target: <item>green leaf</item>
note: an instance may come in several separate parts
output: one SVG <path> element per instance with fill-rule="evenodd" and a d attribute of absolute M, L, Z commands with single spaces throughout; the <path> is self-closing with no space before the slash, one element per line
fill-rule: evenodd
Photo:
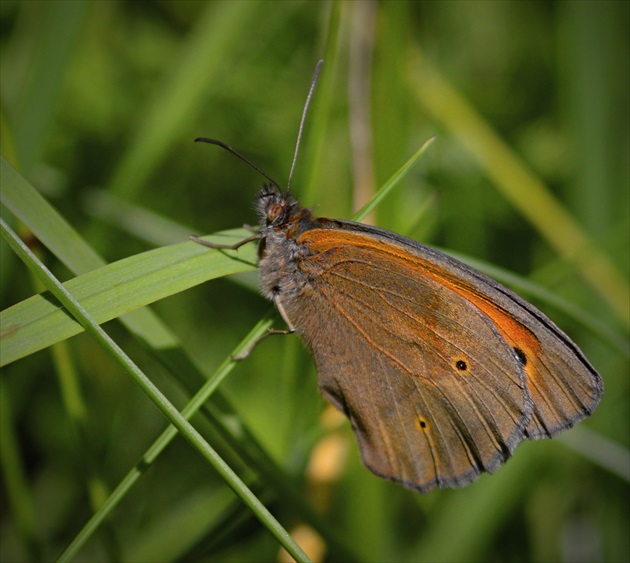
<path fill-rule="evenodd" d="M 238 252 L 212 250 L 189 241 L 141 253 L 91 271 L 66 282 L 64 286 L 86 309 L 99 324 L 103 323 L 139 308 L 214 278 L 245 271 L 255 268 L 255 245 L 243 247 Z M 81 332 L 82 328 L 47 291 L 19 303 L 3 311 L 0 317 L 0 332 L 2 339 L 0 362 L 2 366 Z M 211 240 L 230 243 L 243 239 L 249 233 L 240 229 L 218 233 Z"/>

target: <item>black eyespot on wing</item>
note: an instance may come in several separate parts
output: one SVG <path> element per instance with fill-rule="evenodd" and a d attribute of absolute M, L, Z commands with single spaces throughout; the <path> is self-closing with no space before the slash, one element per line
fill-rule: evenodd
<path fill-rule="evenodd" d="M 423 431 L 428 428 L 428 424 L 426 420 L 421 416 L 418 416 L 416 420 L 416 425 L 419 430 Z"/>
<path fill-rule="evenodd" d="M 519 362 L 524 366 L 527 364 L 527 358 L 525 354 L 520 348 L 514 347 L 513 349 Z"/>
<path fill-rule="evenodd" d="M 457 369 L 460 371 L 465 371 L 469 368 L 468 367 L 467 363 L 463 360 L 457 360 L 455 364 L 456 369 Z"/>

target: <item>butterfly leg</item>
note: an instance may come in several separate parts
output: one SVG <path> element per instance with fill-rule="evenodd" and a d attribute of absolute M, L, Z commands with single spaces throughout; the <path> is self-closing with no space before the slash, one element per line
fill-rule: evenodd
<path fill-rule="evenodd" d="M 264 334 L 253 342 L 252 345 L 243 352 L 236 356 L 232 356 L 232 360 L 239 361 L 245 359 L 261 341 L 272 335 L 284 335 L 293 334 L 296 330 L 294 326 L 288 318 L 280 300 L 276 297 L 274 301 L 280 315 L 287 325 L 288 329 L 280 330 L 282 329 L 270 329 Z"/>
<path fill-rule="evenodd" d="M 205 240 L 195 235 L 191 235 L 189 238 L 194 242 L 207 247 L 215 249 L 224 249 L 235 250 L 248 243 L 256 240 L 260 238 L 260 233 L 256 233 L 251 236 L 231 245 L 218 243 L 214 243 Z"/>

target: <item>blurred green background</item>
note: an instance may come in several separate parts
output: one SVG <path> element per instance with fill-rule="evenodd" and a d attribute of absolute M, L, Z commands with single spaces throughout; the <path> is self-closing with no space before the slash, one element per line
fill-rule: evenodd
<path fill-rule="evenodd" d="M 214 414 L 192 420 L 288 530 L 302 530 L 303 546 L 316 560 L 405 561 L 629 561 L 628 415 L 629 133 L 629 3 L 612 1 L 436 2 L 366 2 L 4 1 L 0 3 L 2 154 L 109 263 L 153 248 L 255 221 L 251 205 L 261 177 L 220 148 L 191 143 L 196 136 L 216 137 L 238 149 L 285 186 L 302 109 L 316 60 L 325 58 L 292 184 L 293 192 L 319 215 L 347 218 L 431 136 L 438 138 L 373 217 L 380 226 L 517 274 L 569 303 L 580 314 L 513 286 L 552 317 L 580 346 L 605 379 L 606 392 L 598 411 L 588 420 L 556 440 L 522 444 L 504 468 L 464 489 L 417 494 L 376 478 L 362 467 L 349 425 L 331 418 L 317 389 L 315 367 L 296 338 L 272 338 L 260 345 L 222 384 Z M 167 425 L 164 418 L 113 360 L 83 334 L 58 347 L 39 351 L 2 369 L 2 490 L 0 554 L 1 561 L 54 560 Z M 277 542 L 185 440 L 176 439 L 144 474 L 97 531 L 89 535 L 76 559 L 83 561 L 269 561 L 281 558 Z M 210 374 L 271 306 L 257 294 L 255 272 L 209 282 L 155 303 L 152 308 L 184 345 L 179 352 Z M 180 409 L 190 396 L 176 370 L 169 369 L 116 320 L 105 328 Z M 2 310 L 37 292 L 25 268 L 2 242 Z M 74 275 L 42 246 L 41 258 L 63 281 Z M 329 448 L 340 469 L 328 479 L 317 469 Z M 18 220 L 3 206 L 3 218 L 19 230 Z M 234 429 L 233 444 L 216 426 Z"/>

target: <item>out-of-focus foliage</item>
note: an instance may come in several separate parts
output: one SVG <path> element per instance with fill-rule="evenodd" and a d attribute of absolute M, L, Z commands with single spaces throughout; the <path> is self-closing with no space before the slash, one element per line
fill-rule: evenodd
<path fill-rule="evenodd" d="M 210 414 L 192 420 L 273 513 L 315 559 L 391 561 L 628 560 L 628 331 L 629 217 L 629 3 L 600 1 L 496 2 L 368 2 L 4 1 L 0 5 L 2 155 L 36 188 L 93 249 L 110 262 L 160 246 L 185 241 L 188 233 L 207 234 L 255 221 L 251 203 L 262 178 L 225 151 L 191 141 L 200 135 L 218 138 L 240 151 L 285 186 L 302 108 L 316 61 L 325 56 L 324 74 L 316 90 L 292 184 L 292 191 L 319 214 L 347 218 L 432 135 L 438 139 L 395 193 L 380 205 L 373 219 L 381 226 L 504 268 L 544 287 L 593 320 L 582 322 L 565 310 L 531 296 L 581 347 L 605 379 L 606 393 L 596 414 L 560 439 L 523 444 L 502 470 L 466 488 L 419 495 L 374 477 L 361 466 L 352 431 L 329 412 L 317 389 L 315 367 L 295 337 L 267 339 L 223 381 L 215 417 L 235 431 L 236 446 L 218 432 Z M 163 416 L 90 338 L 80 335 L 4 367 L 0 384 L 2 485 L 0 561 L 47 560 L 58 556 L 166 426 Z M 190 445 L 177 438 L 144 474 L 78 554 L 78 560 L 177 560 L 268 561 L 278 558 L 278 544 Z M 257 292 L 254 273 L 210 282 L 160 301 L 151 307 L 184 346 L 167 352 L 211 373 L 270 307 Z M 113 320 L 105 328 L 179 408 L 200 385 L 127 331 L 128 326 Z M 41 290 L 2 242 L 0 272 L 3 310 Z M 535 194 L 502 156 L 505 149 L 556 199 L 562 217 L 570 216 L 589 248 L 574 249 L 553 209 L 531 206 Z M 75 274 L 45 247 L 35 245 L 43 261 L 64 281 Z M 27 238 L 29 232 L 4 205 L 2 216 Z M 217 411 L 225 399 L 234 409 L 228 417 Z M 252 443 L 273 460 L 264 466 Z M 366 146 L 367 165 L 358 157 Z"/>

